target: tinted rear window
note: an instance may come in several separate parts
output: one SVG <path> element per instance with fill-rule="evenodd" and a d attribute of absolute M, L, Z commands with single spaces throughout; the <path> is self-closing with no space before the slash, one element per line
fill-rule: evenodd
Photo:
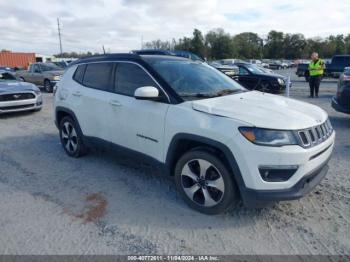
<path fill-rule="evenodd" d="M 87 65 L 79 65 L 76 70 L 74 74 L 73 79 L 79 83 L 82 83 L 83 81 L 84 74 L 86 66 Z"/>
<path fill-rule="evenodd" d="M 107 91 L 112 91 L 113 87 L 113 72 L 114 64 L 112 63 L 94 63 L 86 65 L 86 68 L 84 76 L 83 84 L 86 86 L 97 89 Z"/>

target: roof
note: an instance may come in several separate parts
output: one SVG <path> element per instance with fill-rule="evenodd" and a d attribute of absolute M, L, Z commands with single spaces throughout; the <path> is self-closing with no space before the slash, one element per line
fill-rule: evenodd
<path fill-rule="evenodd" d="M 142 58 L 138 55 L 129 53 L 113 53 L 111 54 L 95 55 L 81 58 L 69 64 L 71 65 L 69 66 L 83 63 L 95 62 L 104 61 L 125 60 L 139 60 Z"/>
<path fill-rule="evenodd" d="M 96 55 L 82 58 L 71 63 L 68 65 L 70 66 L 78 64 L 95 62 L 108 61 L 125 60 L 138 62 L 148 60 L 164 59 L 181 60 L 187 60 L 187 58 L 180 57 L 176 56 L 166 55 L 149 55 L 145 54 L 143 55 L 139 55 L 131 53 L 116 53 L 112 54 Z M 147 58 L 145 59 L 142 58 Z"/>

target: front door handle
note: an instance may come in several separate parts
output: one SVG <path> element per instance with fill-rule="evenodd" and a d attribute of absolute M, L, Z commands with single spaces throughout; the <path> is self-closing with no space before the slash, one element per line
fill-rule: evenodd
<path fill-rule="evenodd" d="M 122 106 L 120 102 L 116 100 L 111 100 L 110 99 L 109 104 L 113 106 L 118 107 Z"/>
<path fill-rule="evenodd" d="M 83 96 L 82 95 L 80 91 L 75 91 L 77 92 L 74 92 L 71 94 L 77 97 Z"/>

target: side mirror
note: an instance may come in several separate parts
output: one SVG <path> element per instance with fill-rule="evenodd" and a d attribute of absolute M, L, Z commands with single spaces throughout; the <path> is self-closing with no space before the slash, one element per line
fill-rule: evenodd
<path fill-rule="evenodd" d="M 144 100 L 153 100 L 155 101 L 160 99 L 159 94 L 159 90 L 156 88 L 152 86 L 145 86 L 143 87 L 137 88 L 134 93 L 134 97 L 137 99 Z"/>

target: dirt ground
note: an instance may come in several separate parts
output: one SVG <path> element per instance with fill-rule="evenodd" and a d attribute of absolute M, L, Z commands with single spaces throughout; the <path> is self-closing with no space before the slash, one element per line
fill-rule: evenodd
<path fill-rule="evenodd" d="M 0 116 L 0 254 L 350 254 L 350 116 L 336 112 L 331 108 L 330 101 L 336 90 L 336 81 L 329 80 L 322 82 L 320 99 L 306 99 L 308 90 L 306 83 L 301 79 L 295 79 L 293 71 L 287 70 L 282 74 L 292 73 L 293 85 L 291 92 L 292 97 L 316 104 L 326 110 L 337 133 L 336 143 L 328 175 L 313 192 L 301 200 L 279 203 L 263 209 L 249 209 L 241 207 L 221 215 L 209 216 L 195 212 L 185 205 L 176 192 L 173 181 L 159 173 L 155 168 L 144 163 L 140 163 L 128 158 L 109 153 L 97 151 L 78 159 L 69 158 L 59 144 L 58 132 L 53 121 L 52 94 L 44 94 L 44 109 L 40 112 Z"/>

